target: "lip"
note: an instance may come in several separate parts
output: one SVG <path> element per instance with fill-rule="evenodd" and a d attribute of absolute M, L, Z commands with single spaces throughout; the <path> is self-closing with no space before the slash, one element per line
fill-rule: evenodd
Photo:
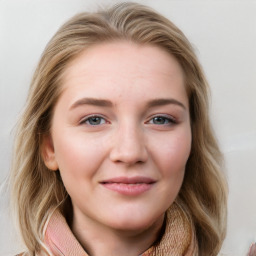
<path fill-rule="evenodd" d="M 130 196 L 134 196 L 139 195 L 149 190 L 153 187 L 156 182 L 155 180 L 148 177 L 138 176 L 134 177 L 117 177 L 101 181 L 100 184 L 105 188 L 111 190 L 120 194 Z"/>

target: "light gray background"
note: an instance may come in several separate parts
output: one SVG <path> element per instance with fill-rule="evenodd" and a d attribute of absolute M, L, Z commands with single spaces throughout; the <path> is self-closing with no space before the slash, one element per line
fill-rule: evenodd
<path fill-rule="evenodd" d="M 245 255 L 251 242 L 256 241 L 256 99 L 256 0 L 200 0 L 159 0 L 145 1 L 140 2 L 151 6 L 169 18 L 183 30 L 192 43 L 203 66 L 211 86 L 212 92 L 212 102 L 211 113 L 214 127 L 226 160 L 226 166 L 230 191 L 229 204 L 228 233 L 222 251 L 223 255 L 241 256 Z M 103 1 L 81 0 L 0 0 L 0 143 L 0 181 L 1 185 L 0 208 L 0 255 L 7 256 L 19 251 L 21 247 L 7 210 L 8 198 L 4 190 L 3 184 L 8 173 L 10 164 L 12 139 L 13 135 L 12 131 L 18 116 L 24 104 L 29 84 L 34 70 L 45 45 L 61 24 L 77 12 L 95 10 L 98 5 L 105 5 L 116 1 L 107 0 Z"/>

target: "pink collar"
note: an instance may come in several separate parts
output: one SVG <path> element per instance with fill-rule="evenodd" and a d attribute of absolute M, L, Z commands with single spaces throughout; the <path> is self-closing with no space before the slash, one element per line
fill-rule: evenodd
<path fill-rule="evenodd" d="M 88 256 L 88 255 L 84 250 L 73 234 L 68 225 L 65 218 L 64 217 L 60 212 L 56 210 L 50 218 L 50 219 L 47 225 L 45 233 L 45 242 L 47 246 L 50 249 L 54 256 Z"/>

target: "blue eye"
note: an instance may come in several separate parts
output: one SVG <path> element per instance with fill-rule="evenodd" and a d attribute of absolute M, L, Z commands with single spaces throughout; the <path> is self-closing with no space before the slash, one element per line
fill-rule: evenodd
<path fill-rule="evenodd" d="M 81 124 L 85 124 L 84 123 L 88 125 L 94 126 L 101 125 L 106 123 L 106 120 L 103 118 L 99 116 L 93 116 L 89 117 L 85 119 L 81 122 Z"/>
<path fill-rule="evenodd" d="M 165 117 L 166 116 L 156 116 L 152 118 L 149 122 L 150 124 L 163 125 L 174 124 L 176 123 L 174 119 Z"/>

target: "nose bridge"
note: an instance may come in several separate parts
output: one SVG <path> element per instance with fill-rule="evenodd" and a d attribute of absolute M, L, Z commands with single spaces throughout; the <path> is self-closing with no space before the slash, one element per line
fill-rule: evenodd
<path fill-rule="evenodd" d="M 118 127 L 115 131 L 113 145 L 111 152 L 111 157 L 112 161 L 123 162 L 127 164 L 133 164 L 139 162 L 145 162 L 147 159 L 147 153 L 143 129 L 135 122 L 132 122 L 127 119 L 118 125 Z"/>

